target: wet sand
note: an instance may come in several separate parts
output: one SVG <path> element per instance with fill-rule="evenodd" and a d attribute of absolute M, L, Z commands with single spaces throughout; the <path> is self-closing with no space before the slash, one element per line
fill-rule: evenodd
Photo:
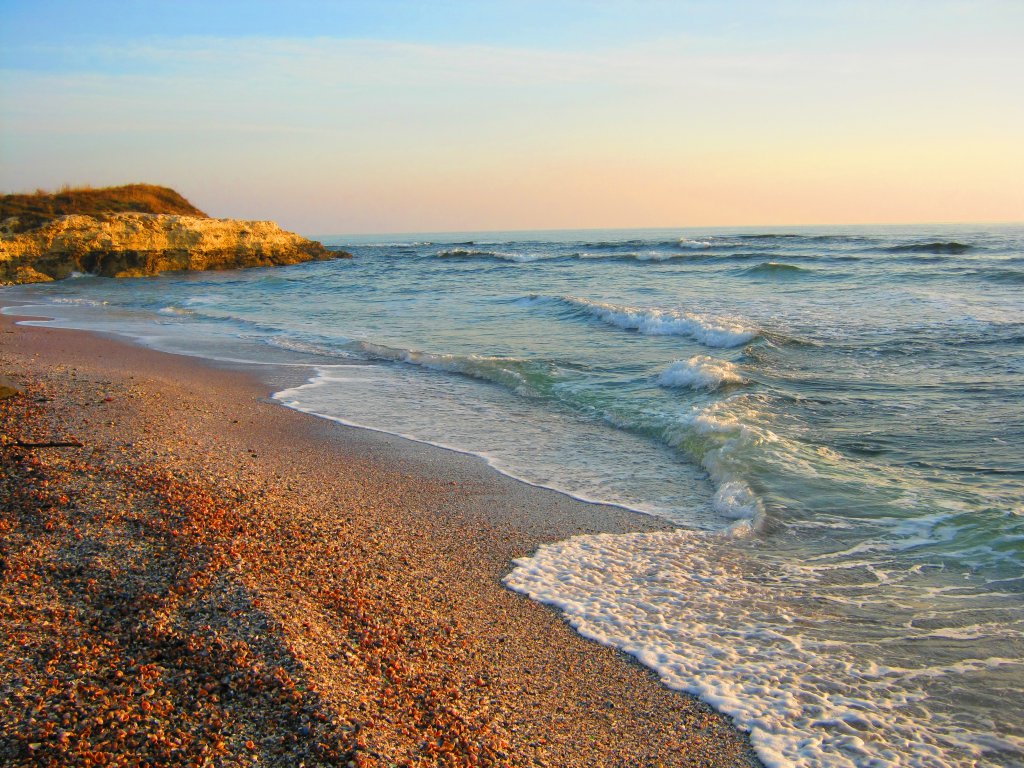
<path fill-rule="evenodd" d="M 139 764 L 427 766 L 758 766 L 745 736 L 702 702 L 662 687 L 653 674 L 624 655 L 581 638 L 553 611 L 501 587 L 513 559 L 573 534 L 665 529 L 660 521 L 612 507 L 588 504 L 504 477 L 476 458 L 294 412 L 266 399 L 278 382 L 82 332 L 17 326 L 5 316 L 0 321 L 0 368 L 24 393 L 0 402 L 2 469 L 0 602 L 0 763 L 29 765 Z"/>

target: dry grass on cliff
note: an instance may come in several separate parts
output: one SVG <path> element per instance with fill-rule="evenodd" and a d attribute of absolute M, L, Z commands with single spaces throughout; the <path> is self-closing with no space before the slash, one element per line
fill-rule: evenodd
<path fill-rule="evenodd" d="M 0 197 L 0 222 L 12 216 L 20 219 L 15 231 L 25 231 L 35 228 L 56 217 L 71 214 L 94 215 L 129 212 L 184 215 L 202 217 L 208 216 L 171 188 L 147 184 L 132 184 L 123 186 L 102 188 L 82 187 L 73 188 L 65 187 L 52 193 L 41 190 L 26 194 L 10 194 Z"/>

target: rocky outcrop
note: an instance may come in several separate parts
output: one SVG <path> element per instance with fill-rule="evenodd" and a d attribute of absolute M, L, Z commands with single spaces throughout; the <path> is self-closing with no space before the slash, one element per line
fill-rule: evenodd
<path fill-rule="evenodd" d="M 203 218 L 191 216 L 139 213 L 115 213 L 95 216 L 73 215 L 61 216 L 28 231 L 22 231 L 16 218 L 9 218 L 0 224 L 0 282 L 13 283 L 38 282 L 65 278 L 76 272 L 111 277 L 138 277 L 179 270 L 217 270 L 294 264 L 306 261 L 350 257 L 348 253 L 327 250 L 323 245 L 282 229 L 274 222 Z"/>

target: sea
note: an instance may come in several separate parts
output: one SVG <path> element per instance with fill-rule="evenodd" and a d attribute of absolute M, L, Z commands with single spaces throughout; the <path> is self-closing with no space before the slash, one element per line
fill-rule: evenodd
<path fill-rule="evenodd" d="M 585 500 L 623 506 L 676 524 L 666 532 L 585 535 L 548 545 L 510 565 L 506 586 L 561 610 L 578 633 L 632 655 L 669 686 L 701 697 L 745 729 L 766 766 L 1024 766 L 1024 225 L 911 226 L 543 231 L 324 237 L 325 245 L 350 251 L 355 258 L 278 268 L 112 280 L 86 276 L 48 284 L 5 288 L 1 297 L 33 305 L 15 311 L 49 318 L 47 325 L 119 334 L 156 349 L 291 373 L 295 384 L 273 395 L 285 407 L 479 456 L 501 473 Z"/>

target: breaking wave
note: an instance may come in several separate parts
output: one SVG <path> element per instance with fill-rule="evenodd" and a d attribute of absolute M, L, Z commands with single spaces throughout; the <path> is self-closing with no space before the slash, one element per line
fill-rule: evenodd
<path fill-rule="evenodd" d="M 544 256 L 537 254 L 481 250 L 465 248 L 456 248 L 438 252 L 434 255 L 438 258 L 455 260 L 460 259 L 485 259 L 518 263 L 528 263 L 543 260 Z"/>
<path fill-rule="evenodd" d="M 608 324 L 627 330 L 633 330 L 646 335 L 678 335 L 688 337 L 706 346 L 720 348 L 736 347 L 750 342 L 758 336 L 758 331 L 731 319 L 711 317 L 678 309 L 663 309 L 625 306 L 568 296 L 557 300 L 581 313 L 591 316 Z"/>
<path fill-rule="evenodd" d="M 666 261 L 692 259 L 691 254 L 672 251 L 656 250 L 618 253 L 612 252 L 594 252 L 586 251 L 575 254 L 575 258 L 583 260 L 591 260 L 651 262 L 662 262 Z"/>
<path fill-rule="evenodd" d="M 668 388 L 682 388 L 714 390 L 727 385 L 736 385 L 747 383 L 739 368 L 733 363 L 708 356 L 698 355 L 684 361 L 677 361 L 659 375 L 657 382 L 660 386 Z"/>

